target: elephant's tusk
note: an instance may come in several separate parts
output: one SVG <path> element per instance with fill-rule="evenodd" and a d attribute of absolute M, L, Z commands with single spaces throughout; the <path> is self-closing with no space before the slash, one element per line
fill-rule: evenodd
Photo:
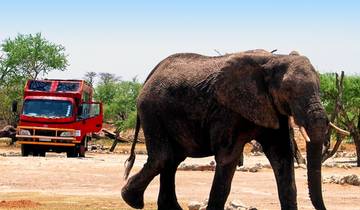
<path fill-rule="evenodd" d="M 304 127 L 302 126 L 300 126 L 300 132 L 305 140 L 307 141 L 305 142 L 310 142 L 310 139 Z"/>
<path fill-rule="evenodd" d="M 345 136 L 349 136 L 350 134 L 351 133 L 338 127 L 331 122 L 329 122 L 329 125 L 333 128 L 340 134 L 344 135 Z"/>

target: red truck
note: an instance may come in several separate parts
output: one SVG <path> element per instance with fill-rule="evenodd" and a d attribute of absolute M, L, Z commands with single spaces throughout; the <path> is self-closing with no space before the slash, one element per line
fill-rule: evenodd
<path fill-rule="evenodd" d="M 24 93 L 24 100 L 17 128 L 16 140 L 18 144 L 21 144 L 21 152 L 22 156 L 26 156 L 30 155 L 37 156 L 45 156 L 45 152 L 66 152 L 68 157 L 84 157 L 87 149 L 87 143 L 90 139 L 92 133 L 100 131 L 102 127 L 103 115 L 102 103 L 92 101 L 93 91 L 92 87 L 83 80 L 28 80 L 25 86 Z"/>

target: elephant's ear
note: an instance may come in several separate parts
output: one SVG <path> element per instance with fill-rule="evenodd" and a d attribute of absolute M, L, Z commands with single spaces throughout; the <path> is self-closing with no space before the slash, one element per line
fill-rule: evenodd
<path fill-rule="evenodd" d="M 279 128 L 279 122 L 278 117 L 266 84 L 264 77 L 265 73 L 261 66 L 250 57 L 244 57 L 231 59 L 219 73 L 214 85 L 215 89 L 215 96 L 220 104 L 240 114 L 245 118 L 253 122 L 258 125 L 271 128 Z"/>

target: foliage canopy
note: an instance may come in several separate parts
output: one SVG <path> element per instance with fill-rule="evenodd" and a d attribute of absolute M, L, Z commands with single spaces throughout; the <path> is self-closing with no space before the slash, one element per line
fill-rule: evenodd
<path fill-rule="evenodd" d="M 0 43 L 0 96 L 2 99 L 0 102 L 0 118 L 4 119 L 9 124 L 14 124 L 15 118 L 10 109 L 13 100 L 17 101 L 21 104 L 23 93 L 23 88 L 27 79 L 37 79 L 40 75 L 45 76 L 50 72 L 54 70 L 59 70 L 64 71 L 68 64 L 67 57 L 65 54 L 65 48 L 61 45 L 54 44 L 42 37 L 41 32 L 34 35 L 31 34 L 27 35 L 19 34 L 13 39 L 9 38 Z"/>

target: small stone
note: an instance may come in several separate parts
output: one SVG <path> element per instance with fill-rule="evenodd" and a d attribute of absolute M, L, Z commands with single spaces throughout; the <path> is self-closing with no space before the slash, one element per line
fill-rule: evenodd
<path fill-rule="evenodd" d="M 256 167 L 259 169 L 262 169 L 263 167 L 264 166 L 260 163 L 256 163 L 255 166 Z"/>
<path fill-rule="evenodd" d="M 244 166 L 241 166 L 237 168 L 237 171 L 248 172 L 249 170 L 249 168 Z"/>
<path fill-rule="evenodd" d="M 230 206 L 237 208 L 240 207 L 246 207 L 247 209 L 247 206 L 242 203 L 242 202 L 238 200 L 234 200 L 230 202 Z"/>
<path fill-rule="evenodd" d="M 263 168 L 266 168 L 271 169 L 272 168 L 270 164 L 265 164 L 264 163 Z"/>
<path fill-rule="evenodd" d="M 251 167 L 249 170 L 249 172 L 255 173 L 256 171 L 257 173 L 259 169 L 257 168 L 259 167 L 253 166 L 255 167 Z"/>
<path fill-rule="evenodd" d="M 304 164 L 299 164 L 299 168 L 306 169 L 308 167 Z"/>
<path fill-rule="evenodd" d="M 191 201 L 188 205 L 189 210 L 199 210 L 202 205 L 203 204 L 197 201 Z"/>
<path fill-rule="evenodd" d="M 207 206 L 208 205 L 203 205 L 205 206 L 202 206 L 198 209 L 201 210 L 206 210 Z"/>

